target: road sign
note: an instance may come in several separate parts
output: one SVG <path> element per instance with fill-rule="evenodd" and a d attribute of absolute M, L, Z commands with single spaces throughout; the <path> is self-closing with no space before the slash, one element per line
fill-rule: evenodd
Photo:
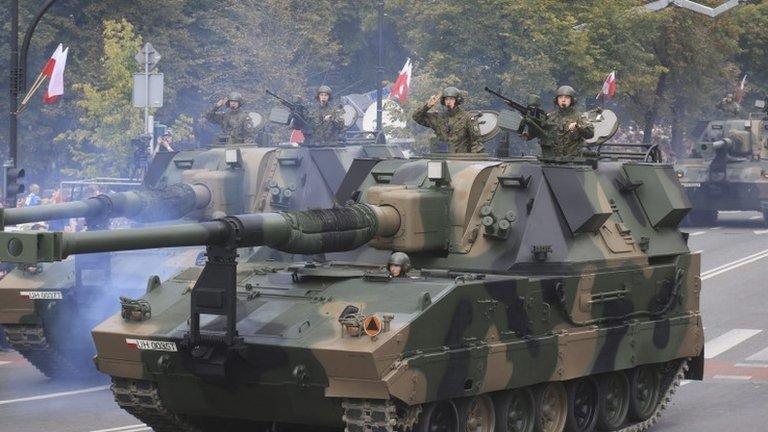
<path fill-rule="evenodd" d="M 148 61 L 149 70 L 153 70 L 162 57 L 154 48 L 150 43 L 146 43 L 139 51 L 134 58 L 141 66 L 146 66 Z"/>
<path fill-rule="evenodd" d="M 146 74 L 142 73 L 135 73 L 133 76 L 133 92 L 132 99 L 134 107 L 141 108 L 147 107 L 147 96 L 149 94 L 150 108 L 159 108 L 163 106 L 164 80 L 164 75 L 161 73 L 151 73 L 148 80 Z M 149 80 L 149 91 L 147 91 L 147 82 Z"/>

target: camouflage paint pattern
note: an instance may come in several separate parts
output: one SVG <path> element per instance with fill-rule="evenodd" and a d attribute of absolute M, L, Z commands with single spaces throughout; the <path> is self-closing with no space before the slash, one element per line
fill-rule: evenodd
<path fill-rule="evenodd" d="M 373 247 L 408 249 L 414 269 L 404 278 L 381 277 L 379 268 L 362 262 L 294 264 L 276 262 L 239 264 L 237 271 L 237 329 L 243 342 L 233 348 L 210 346 L 210 362 L 194 358 L 184 346 L 191 291 L 201 271 L 190 268 L 143 296 L 152 305 L 152 318 L 143 322 L 126 322 L 118 314 L 93 329 L 99 370 L 111 376 L 156 382 L 165 406 L 173 413 L 334 426 L 341 425 L 340 400 L 350 398 L 393 400 L 412 405 L 573 378 L 702 355 L 704 338 L 700 310 L 700 256 L 690 252 L 677 226 L 690 207 L 669 165 L 600 161 L 595 169 L 585 165 L 543 165 L 530 160 L 482 160 L 474 158 L 447 158 L 447 176 L 430 180 L 427 165 L 444 160 L 394 160 L 378 162 L 360 185 L 359 203 L 396 209 L 399 219 L 395 233 L 374 238 Z M 364 315 L 388 320 L 388 328 L 373 336 L 350 336 L 338 321 L 341 313 L 352 305 Z M 223 333 L 224 318 L 212 317 L 201 322 L 203 335 Z M 167 345 L 137 345 L 136 340 L 171 342 Z M 224 373 L 218 379 L 208 376 L 209 366 Z M 0 235 L 4 245 L 13 234 Z M 567 194 L 555 189 L 568 186 Z"/>

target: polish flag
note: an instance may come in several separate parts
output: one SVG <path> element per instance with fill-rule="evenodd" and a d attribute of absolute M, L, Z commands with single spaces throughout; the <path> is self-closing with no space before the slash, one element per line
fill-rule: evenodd
<path fill-rule="evenodd" d="M 597 96 L 598 99 L 602 95 L 604 98 L 609 99 L 615 95 L 617 88 L 616 80 L 615 71 L 613 71 L 607 75 L 603 84 L 601 91 Z"/>
<path fill-rule="evenodd" d="M 61 43 L 59 44 L 51 58 L 47 61 L 42 73 L 49 79 L 48 87 L 43 97 L 43 102 L 47 104 L 51 104 L 56 102 L 64 92 L 64 74 L 69 48 L 64 49 Z"/>
<path fill-rule="evenodd" d="M 292 130 L 289 142 L 298 144 L 302 144 L 305 140 L 304 134 L 303 134 L 301 130 L 295 129 L 293 130 Z"/>
<path fill-rule="evenodd" d="M 409 57 L 401 70 L 396 80 L 391 87 L 389 98 L 397 98 L 401 105 L 407 101 L 410 85 L 412 73 L 412 65 Z"/>
<path fill-rule="evenodd" d="M 741 103 L 745 94 L 745 88 L 747 77 L 746 73 L 742 79 L 739 87 L 736 92 L 736 102 Z"/>

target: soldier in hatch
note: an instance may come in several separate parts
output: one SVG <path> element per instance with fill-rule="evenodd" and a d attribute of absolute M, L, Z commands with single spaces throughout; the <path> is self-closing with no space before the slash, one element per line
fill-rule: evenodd
<path fill-rule="evenodd" d="M 247 112 L 241 109 L 244 103 L 242 95 L 238 92 L 229 92 L 228 98 L 219 100 L 214 106 L 206 115 L 206 119 L 211 122 L 220 126 L 223 134 L 227 136 L 229 143 L 243 143 L 253 140 L 254 129 L 251 118 Z M 228 110 L 222 114 L 219 110 L 226 105 Z"/>
<path fill-rule="evenodd" d="M 410 269 L 410 259 L 408 255 L 402 252 L 393 252 L 388 261 L 387 270 L 391 278 L 406 277 L 407 273 Z"/>
<path fill-rule="evenodd" d="M 457 87 L 448 87 L 439 95 L 433 95 L 428 102 L 416 111 L 412 117 L 416 123 L 434 130 L 438 140 L 439 145 L 444 145 L 447 149 L 438 149 L 439 151 L 451 153 L 483 153 L 485 149 L 482 141 L 477 119 L 460 106 L 463 102 L 463 97 Z M 444 112 L 428 112 L 439 102 L 446 108 Z"/>
<path fill-rule="evenodd" d="M 733 94 L 729 93 L 717 104 L 717 108 L 722 111 L 729 114 L 735 115 L 739 115 L 741 110 L 740 104 L 736 101 Z"/>
<path fill-rule="evenodd" d="M 575 90 L 570 86 L 565 85 L 558 88 L 554 102 L 557 109 L 548 116 L 551 128 L 550 135 L 541 138 L 542 157 L 570 157 L 579 156 L 586 140 L 594 137 L 594 126 L 584 118 L 582 114 L 576 110 L 577 99 Z"/>
<path fill-rule="evenodd" d="M 316 95 L 316 99 L 317 103 L 310 109 L 308 121 L 312 129 L 312 145 L 321 145 L 336 144 L 339 138 L 339 134 L 343 132 L 344 128 L 344 109 L 340 106 L 333 106 L 330 102 L 332 99 L 332 91 L 329 86 L 323 85 L 318 88 Z"/>

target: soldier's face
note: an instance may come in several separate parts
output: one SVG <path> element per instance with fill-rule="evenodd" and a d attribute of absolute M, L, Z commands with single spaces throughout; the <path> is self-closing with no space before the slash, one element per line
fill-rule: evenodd
<path fill-rule="evenodd" d="M 561 95 L 557 97 L 557 101 L 558 107 L 562 108 L 566 108 L 570 107 L 572 102 L 572 98 L 569 96 L 563 95 Z"/>
<path fill-rule="evenodd" d="M 444 98 L 444 102 L 445 106 L 449 109 L 451 109 L 455 108 L 456 104 L 456 98 L 454 97 L 446 97 Z"/>
<path fill-rule="evenodd" d="M 329 101 L 330 97 L 328 93 L 319 93 L 318 96 L 320 103 L 325 104 Z"/>
<path fill-rule="evenodd" d="M 389 272 L 392 277 L 398 277 L 401 275 L 402 271 L 402 266 L 393 264 L 389 264 Z"/>
<path fill-rule="evenodd" d="M 235 110 L 239 108 L 240 106 L 240 102 L 232 100 L 231 100 L 229 101 L 228 102 L 228 107 L 233 110 Z"/>

